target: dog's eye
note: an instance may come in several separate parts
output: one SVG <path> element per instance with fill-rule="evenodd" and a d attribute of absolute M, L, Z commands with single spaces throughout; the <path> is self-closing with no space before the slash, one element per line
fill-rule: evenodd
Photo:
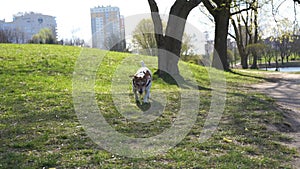
<path fill-rule="evenodd" d="M 146 83 L 147 82 L 141 81 L 140 81 L 135 84 L 138 86 L 144 86 Z"/>

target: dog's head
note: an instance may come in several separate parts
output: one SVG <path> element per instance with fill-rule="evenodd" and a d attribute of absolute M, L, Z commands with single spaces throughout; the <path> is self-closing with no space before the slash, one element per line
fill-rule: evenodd
<path fill-rule="evenodd" d="M 137 73 L 133 76 L 133 85 L 136 90 L 141 94 L 144 92 L 148 84 L 149 80 L 151 80 L 151 74 L 148 70 L 144 70 L 146 71 L 142 71 Z"/>

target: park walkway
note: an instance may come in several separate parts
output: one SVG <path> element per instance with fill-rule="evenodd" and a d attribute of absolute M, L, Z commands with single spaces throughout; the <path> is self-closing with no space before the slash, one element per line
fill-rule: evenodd
<path fill-rule="evenodd" d="M 252 87 L 262 92 L 275 99 L 281 110 L 283 110 L 285 119 L 288 126 L 287 128 L 282 128 L 281 132 L 282 131 L 293 139 L 293 141 L 286 144 L 289 146 L 296 148 L 300 154 L 300 74 L 292 74 L 276 72 L 272 73 L 266 73 L 267 82 L 254 85 Z M 293 163 L 294 168 L 300 168 L 300 158 L 296 157 Z"/>

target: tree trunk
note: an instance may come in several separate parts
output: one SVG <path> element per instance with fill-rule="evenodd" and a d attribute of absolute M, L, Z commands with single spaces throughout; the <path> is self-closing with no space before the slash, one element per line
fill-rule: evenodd
<path fill-rule="evenodd" d="M 275 61 L 275 71 L 279 71 L 278 57 L 276 54 Z"/>
<path fill-rule="evenodd" d="M 243 42 L 243 37 L 241 33 L 241 27 L 239 23 L 239 29 L 234 19 L 231 19 L 234 30 L 236 35 L 235 38 L 237 45 L 238 50 L 241 58 L 241 64 L 243 69 L 248 69 L 248 55 L 245 50 L 245 48 Z"/>
<path fill-rule="evenodd" d="M 227 56 L 227 41 L 228 29 L 230 13 L 229 9 L 223 8 L 214 16 L 216 28 L 215 26 L 215 42 L 214 46 L 215 50 L 213 59 L 212 64 L 213 67 L 218 69 L 225 70 L 225 71 L 229 70 L 229 66 Z"/>
<path fill-rule="evenodd" d="M 255 28 L 254 32 L 255 30 L 254 35 L 254 44 L 257 44 L 259 36 L 258 38 L 258 8 L 257 10 L 258 6 L 257 1 L 254 1 L 255 5 L 255 7 L 253 11 L 254 13 L 254 30 Z M 253 59 L 253 65 L 252 63 L 251 69 L 258 69 L 257 63 L 258 55 L 257 57 L 257 53 L 255 50 L 253 53 L 252 51 Z"/>
<path fill-rule="evenodd" d="M 251 69 L 258 69 L 257 62 L 258 57 L 256 52 L 252 52 L 253 58 L 253 62 L 251 66 Z"/>
<path fill-rule="evenodd" d="M 214 18 L 215 22 L 215 34 L 214 47 L 215 49 L 213 57 L 212 66 L 218 69 L 225 70 L 225 71 L 229 70 L 229 66 L 227 56 L 227 40 L 229 21 L 231 15 L 230 11 L 230 7 L 232 0 L 221 0 L 223 1 L 217 0 L 212 0 L 214 1 L 208 0 L 203 0 L 203 4 Z"/>
<path fill-rule="evenodd" d="M 229 71 L 229 66 L 227 56 L 227 41 L 228 29 L 229 23 L 230 11 L 225 8 L 221 8 L 223 9 L 219 9 L 223 12 L 218 12 L 215 16 L 215 37 L 214 42 L 215 42 L 214 46 L 215 50 L 213 57 L 212 66 L 215 68 L 227 71 L 228 69 Z"/>
<path fill-rule="evenodd" d="M 218 69 L 229 70 L 229 65 L 227 59 L 227 38 L 228 28 L 229 16 L 226 16 L 219 12 L 215 18 L 216 19 L 215 24 L 216 25 L 215 30 L 215 42 L 214 47 L 215 49 L 213 57 L 212 66 Z"/>
<path fill-rule="evenodd" d="M 163 73 L 162 71 L 165 66 L 166 68 L 166 60 L 165 56 L 166 56 L 164 49 L 165 47 L 164 48 L 165 41 L 164 43 L 163 27 L 161 19 L 159 15 L 159 10 L 155 1 L 153 0 L 148 0 L 149 5 L 151 10 L 151 15 L 154 26 L 155 35 L 155 39 L 157 44 L 158 54 L 158 74 L 160 77 Z"/>
<path fill-rule="evenodd" d="M 159 15 L 159 11 L 155 0 L 148 0 L 151 12 L 152 19 L 154 24 L 155 34 L 155 38 L 157 43 L 158 53 L 158 73 L 161 78 L 165 72 L 170 75 L 179 75 L 178 63 L 179 61 L 183 35 L 187 17 L 192 9 L 200 4 L 201 0 L 192 0 L 188 1 L 176 0 L 171 8 L 168 21 L 165 35 L 163 35 L 162 21 Z"/>

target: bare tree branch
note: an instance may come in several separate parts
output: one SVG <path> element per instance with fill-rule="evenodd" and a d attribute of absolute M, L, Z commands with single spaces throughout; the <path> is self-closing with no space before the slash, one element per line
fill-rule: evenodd
<path fill-rule="evenodd" d="M 276 7 L 274 3 L 274 0 L 271 0 L 272 10 L 272 12 L 273 18 L 276 24 L 278 22 L 276 18 L 276 14 L 278 14 L 279 9 L 283 3 L 287 1 L 288 0 L 284 0 Z M 293 0 L 295 1 L 297 0 Z"/>
<path fill-rule="evenodd" d="M 232 34 L 229 32 L 228 35 L 234 39 L 236 40 L 236 37 Z"/>
<path fill-rule="evenodd" d="M 209 0 L 204 0 L 202 1 L 205 7 L 206 7 L 210 14 L 214 16 L 215 14 L 215 8 Z"/>
<path fill-rule="evenodd" d="M 257 7 L 255 5 L 255 1 L 250 2 L 248 3 L 249 7 L 242 9 L 241 9 L 238 11 L 231 13 L 231 16 L 242 13 L 243 12 L 251 10 L 255 10 Z"/>
<path fill-rule="evenodd" d="M 199 5 L 202 1 L 203 0 L 192 0 L 188 1 L 188 3 L 191 9 L 192 9 Z"/>
<path fill-rule="evenodd" d="M 149 6 L 150 6 L 151 14 L 154 26 L 155 33 L 155 37 L 157 44 L 158 47 L 162 45 L 164 43 L 163 32 L 163 28 L 162 21 L 159 14 L 159 10 L 157 4 L 155 0 L 148 0 Z M 162 44 L 159 44 L 160 43 Z"/>
<path fill-rule="evenodd" d="M 254 9 L 254 8 L 251 4 L 248 8 L 242 9 L 238 11 L 231 13 L 231 17 L 233 15 L 239 14 L 246 11 L 253 9 Z"/>
<path fill-rule="evenodd" d="M 296 28 L 297 30 L 296 26 L 297 27 L 296 25 L 298 25 L 297 16 L 296 4 L 296 0 L 294 3 L 294 19 L 293 26 L 294 24 L 293 34 L 297 33 L 296 32 Z M 299 5 L 300 4 L 300 0 L 298 0 Z"/>
<path fill-rule="evenodd" d="M 148 0 L 148 1 L 150 8 L 151 12 L 154 13 L 159 13 L 159 10 L 157 4 L 155 0 Z"/>
<path fill-rule="evenodd" d="M 203 14 L 204 14 L 213 24 L 214 20 L 213 16 L 209 13 L 205 12 L 202 8 L 202 7 L 199 6 L 199 11 Z"/>

